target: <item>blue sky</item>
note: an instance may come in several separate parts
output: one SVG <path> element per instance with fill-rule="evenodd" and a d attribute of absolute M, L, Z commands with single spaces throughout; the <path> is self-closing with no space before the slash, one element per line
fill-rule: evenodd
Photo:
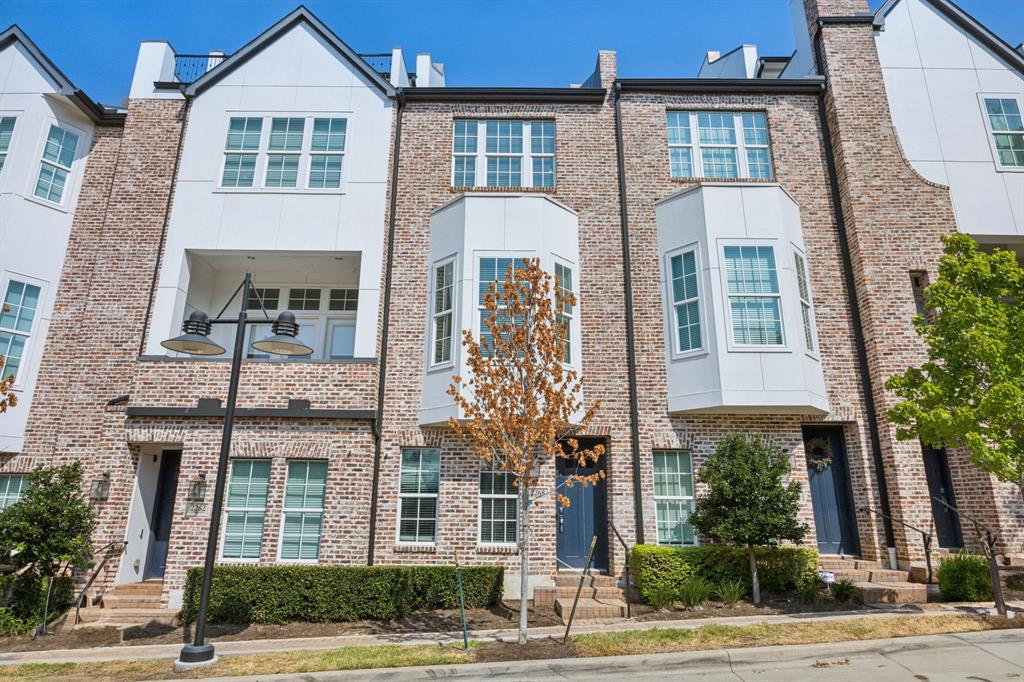
<path fill-rule="evenodd" d="M 619 52 L 619 74 L 625 77 L 694 77 L 706 50 L 728 51 L 741 43 L 757 43 L 761 54 L 789 54 L 793 45 L 787 0 L 490 0 L 306 0 L 305 4 L 358 52 L 384 52 L 401 45 L 412 69 L 416 52 L 428 52 L 445 65 L 449 86 L 562 86 L 582 80 L 592 71 L 598 49 L 613 49 Z M 4 0 L 0 5 L 0 28 L 16 22 L 92 98 L 114 104 L 127 94 L 139 42 L 145 39 L 166 39 L 182 54 L 219 49 L 231 53 L 298 5 L 298 0 Z M 1014 46 L 1024 39 L 1024 0 L 957 0 L 961 6 Z M 882 0 L 870 0 L 873 8 Z"/>

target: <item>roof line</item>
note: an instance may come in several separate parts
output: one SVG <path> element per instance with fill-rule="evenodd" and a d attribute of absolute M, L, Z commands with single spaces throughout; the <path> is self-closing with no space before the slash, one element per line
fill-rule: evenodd
<path fill-rule="evenodd" d="M 408 102 L 556 102 L 579 103 L 603 103 L 607 93 L 604 88 L 545 88 L 523 87 L 430 87 L 418 88 L 401 88 Z"/>
<path fill-rule="evenodd" d="M 303 5 L 301 5 L 284 17 L 191 84 L 184 91 L 187 97 L 195 96 L 214 84 L 256 55 L 286 32 L 295 26 L 303 23 L 308 25 L 388 97 L 394 96 L 395 88 L 371 67 L 353 50 Z"/>
<path fill-rule="evenodd" d="M 66 97 L 96 124 L 121 124 L 125 117 L 124 113 L 109 109 L 91 99 L 66 76 L 63 72 L 31 39 L 17 24 L 13 24 L 0 33 L 0 51 L 14 43 L 20 43 L 33 59 L 57 85 L 60 95 Z"/>
<path fill-rule="evenodd" d="M 616 82 L 621 85 L 622 91 L 645 92 L 727 93 L 734 92 L 753 92 L 767 94 L 792 94 L 821 95 L 825 89 L 825 81 L 822 76 L 801 78 L 761 79 L 684 78 L 677 79 L 667 78 L 642 78 L 620 79 Z"/>
<path fill-rule="evenodd" d="M 994 52 L 1019 72 L 1024 74 L 1024 55 L 967 12 L 950 0 L 921 0 L 931 6 Z M 874 13 L 873 28 L 877 31 L 884 30 L 886 17 L 901 0 L 888 0 Z"/>

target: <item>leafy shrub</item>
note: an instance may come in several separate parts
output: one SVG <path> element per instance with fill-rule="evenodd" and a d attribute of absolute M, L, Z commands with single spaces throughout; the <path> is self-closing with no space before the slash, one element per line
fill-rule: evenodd
<path fill-rule="evenodd" d="M 695 575 L 702 577 L 717 585 L 727 581 L 739 581 L 749 590 L 750 572 L 746 548 L 723 545 L 707 545 L 696 547 L 678 547 L 647 545 L 637 545 L 631 553 L 631 565 L 641 597 L 649 603 L 658 585 L 666 585 L 678 595 L 678 591 L 686 580 Z M 756 551 L 760 580 L 763 590 L 777 592 L 795 589 L 805 581 L 817 578 L 818 553 L 815 548 L 800 546 L 778 547 L 758 547 Z"/>
<path fill-rule="evenodd" d="M 721 603 L 727 606 L 731 606 L 743 600 L 746 594 L 746 584 L 741 580 L 726 580 L 719 583 L 716 589 L 715 593 Z"/>
<path fill-rule="evenodd" d="M 850 579 L 844 579 L 834 583 L 831 588 L 833 596 L 839 603 L 846 603 L 853 599 L 856 592 L 855 584 Z"/>
<path fill-rule="evenodd" d="M 684 582 L 679 591 L 680 599 L 687 608 L 694 608 L 700 606 L 709 600 L 714 592 L 715 588 L 714 584 L 708 579 L 698 575 L 699 576 L 693 576 Z"/>
<path fill-rule="evenodd" d="M 808 604 L 812 604 L 817 603 L 822 585 L 820 581 L 816 579 L 807 581 L 798 586 L 798 595 L 801 601 Z"/>
<path fill-rule="evenodd" d="M 24 634 L 31 630 L 37 624 L 29 620 L 22 619 L 15 615 L 12 609 L 5 607 L 0 607 L 0 636 L 6 637 Z"/>
<path fill-rule="evenodd" d="M 448 566 L 221 566 L 215 567 L 207 617 L 209 622 L 234 623 L 337 622 L 361 620 L 393 620 L 416 610 L 458 608 L 459 600 L 454 567 Z M 502 567 L 463 567 L 462 574 L 466 608 L 481 608 L 497 603 L 501 598 L 503 575 Z M 197 616 L 203 569 L 193 568 L 187 574 L 183 606 L 179 618 L 184 623 L 192 623 Z"/>
<path fill-rule="evenodd" d="M 30 571 L 19 574 L 6 575 L 0 578 L 0 636 L 22 634 L 30 630 L 41 621 L 49 578 Z M 50 598 L 49 616 L 51 620 L 65 611 L 73 596 L 73 580 L 68 577 L 57 577 Z"/>
<path fill-rule="evenodd" d="M 991 581 L 987 560 L 983 557 L 962 552 L 957 554 L 943 558 L 938 569 L 938 582 L 940 591 L 944 599 L 950 601 L 982 601 L 991 597 Z"/>
<path fill-rule="evenodd" d="M 1024 590 L 1024 573 L 1017 573 L 1006 576 L 1006 587 L 1011 590 Z"/>
<path fill-rule="evenodd" d="M 649 600 L 650 605 L 657 610 L 661 610 L 666 608 L 673 604 L 676 600 L 676 596 L 677 590 L 673 587 L 667 584 L 658 584 L 655 588 Z"/>

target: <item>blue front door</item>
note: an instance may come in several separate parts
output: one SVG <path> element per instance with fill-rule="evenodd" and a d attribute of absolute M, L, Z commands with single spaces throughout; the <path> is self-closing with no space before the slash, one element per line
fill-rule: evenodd
<path fill-rule="evenodd" d="M 803 429 L 808 474 L 819 553 L 857 555 L 858 549 L 853 503 L 844 441 L 841 427 L 817 426 Z"/>
<path fill-rule="evenodd" d="M 556 480 L 558 491 L 570 500 L 570 506 L 564 507 L 556 501 L 556 546 L 559 570 L 583 569 L 592 538 L 596 535 L 598 539 L 590 568 L 597 570 L 606 570 L 608 564 L 607 535 L 606 485 L 604 479 L 595 485 L 583 485 L 576 483 L 567 488 L 566 482 L 574 474 L 586 475 L 594 473 L 604 468 L 605 454 L 596 465 L 585 469 L 576 467 L 575 463 L 559 458 L 557 463 Z M 590 447 L 582 441 L 580 447 Z"/>

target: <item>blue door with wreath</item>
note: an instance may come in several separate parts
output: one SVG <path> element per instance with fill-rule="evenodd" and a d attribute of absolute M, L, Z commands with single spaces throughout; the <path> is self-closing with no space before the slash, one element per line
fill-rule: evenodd
<path fill-rule="evenodd" d="M 808 426 L 803 429 L 805 453 L 819 553 L 824 554 L 856 555 L 859 551 L 851 485 L 842 427 L 836 426 Z"/>
<path fill-rule="evenodd" d="M 604 571 L 608 566 L 608 551 L 607 546 L 608 534 L 605 479 L 589 486 L 572 482 L 572 476 L 596 474 L 604 468 L 607 454 L 588 467 L 578 467 L 575 462 L 559 457 L 556 462 L 556 484 L 558 492 L 568 498 L 570 503 L 567 508 L 556 502 L 556 551 L 558 570 L 575 570 L 584 568 L 587 554 L 593 537 L 597 538 L 591 565 L 591 570 Z M 591 448 L 599 441 L 591 441 L 580 438 L 580 448 Z"/>

